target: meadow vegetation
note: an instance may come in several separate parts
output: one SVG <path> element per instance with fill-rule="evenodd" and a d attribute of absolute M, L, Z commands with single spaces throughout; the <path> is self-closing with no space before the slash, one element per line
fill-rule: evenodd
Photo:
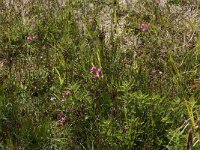
<path fill-rule="evenodd" d="M 64 6 L 55 1 L 46 0 L 44 1 L 31 1 L 24 4 L 19 2 L 15 4 L 6 5 L 3 1 L 0 1 L 0 149 L 29 150 L 38 150 L 91 149 L 100 150 L 104 149 L 157 150 L 169 149 L 171 150 L 200 149 L 200 33 L 200 15 L 200 2 L 193 0 L 170 0 L 164 4 L 157 0 L 141 0 L 124 6 L 119 0 L 67 0 Z"/>

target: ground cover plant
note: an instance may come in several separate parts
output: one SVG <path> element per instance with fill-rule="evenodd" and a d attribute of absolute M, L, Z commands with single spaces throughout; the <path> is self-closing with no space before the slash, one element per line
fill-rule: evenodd
<path fill-rule="evenodd" d="M 21 150 L 34 149 L 38 150 L 45 149 L 59 150 L 68 149 L 112 149 L 159 150 L 163 149 L 178 150 L 200 149 L 200 47 L 199 22 L 200 2 L 193 0 L 189 1 L 181 0 L 170 0 L 165 2 L 161 0 L 141 0 L 137 1 L 107 0 L 96 1 L 84 0 L 67 0 L 63 2 L 46 0 L 44 1 L 30 1 L 26 2 L 18 1 L 12 4 L 0 0 L 0 149 L 12 149 Z"/>

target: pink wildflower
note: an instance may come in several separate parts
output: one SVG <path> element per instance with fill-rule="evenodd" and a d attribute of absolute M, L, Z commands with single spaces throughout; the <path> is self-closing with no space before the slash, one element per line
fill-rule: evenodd
<path fill-rule="evenodd" d="M 101 72 L 101 68 L 97 68 L 99 69 L 96 71 L 100 73 Z"/>
<path fill-rule="evenodd" d="M 66 117 L 61 117 L 60 121 L 61 125 L 64 125 L 66 122 Z"/>
<path fill-rule="evenodd" d="M 30 34 L 27 38 L 27 40 L 32 41 L 33 40 L 33 36 L 31 35 Z"/>
<path fill-rule="evenodd" d="M 96 78 L 94 77 L 99 78 L 101 74 L 101 78 L 103 78 L 102 69 L 100 68 L 97 69 L 95 66 L 92 66 L 90 70 L 90 75 L 91 73 L 92 78 Z M 96 73 L 94 76 L 94 71 Z"/>
<path fill-rule="evenodd" d="M 90 70 L 90 74 L 91 73 L 95 72 L 93 71 L 96 70 L 96 67 L 94 66 L 92 66 Z"/>
<path fill-rule="evenodd" d="M 70 91 L 68 89 L 66 92 L 66 96 L 69 96 L 70 95 Z"/>
<path fill-rule="evenodd" d="M 99 78 L 99 74 L 101 73 L 101 68 L 98 68 L 96 72 L 96 77 Z"/>
<path fill-rule="evenodd" d="M 96 77 L 99 78 L 99 73 L 100 72 L 96 71 Z"/>
<path fill-rule="evenodd" d="M 143 23 L 139 25 L 139 29 L 143 31 L 144 31 L 148 30 L 149 26 L 147 23 Z"/>
<path fill-rule="evenodd" d="M 37 35 L 29 35 L 27 38 L 27 40 L 31 41 L 35 39 L 38 39 L 40 37 Z"/>
<path fill-rule="evenodd" d="M 63 99 L 62 98 L 61 103 L 64 103 L 66 101 Z"/>

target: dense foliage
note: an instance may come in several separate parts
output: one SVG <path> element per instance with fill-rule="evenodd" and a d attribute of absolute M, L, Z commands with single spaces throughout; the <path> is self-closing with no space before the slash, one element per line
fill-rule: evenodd
<path fill-rule="evenodd" d="M 172 0 L 165 4 L 158 0 L 141 0 L 129 6 L 123 6 L 120 0 L 102 0 L 98 1 L 80 0 L 67 0 L 64 6 L 55 1 L 44 1 L 31 1 L 27 3 L 6 4 L 1 1 L 0 8 L 0 149 L 61 149 L 119 149 L 154 150 L 169 149 L 173 150 L 192 149 L 199 149 L 200 145 L 200 61 L 199 10 L 200 3 L 195 1 Z"/>

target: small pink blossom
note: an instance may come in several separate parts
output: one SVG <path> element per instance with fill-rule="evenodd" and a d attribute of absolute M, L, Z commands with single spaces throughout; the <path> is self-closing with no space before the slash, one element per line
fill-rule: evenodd
<path fill-rule="evenodd" d="M 62 98 L 61 103 L 64 103 L 66 101 L 63 99 Z"/>
<path fill-rule="evenodd" d="M 66 92 L 66 96 L 69 96 L 70 95 L 70 91 L 68 89 Z"/>
<path fill-rule="evenodd" d="M 27 40 L 32 41 L 33 40 L 33 36 L 31 35 L 30 34 L 27 38 Z"/>
<path fill-rule="evenodd" d="M 92 66 L 90 70 L 90 74 L 91 73 L 95 72 L 93 71 L 96 70 L 96 67 L 94 66 Z"/>
<path fill-rule="evenodd" d="M 148 30 L 149 26 L 147 23 L 143 23 L 139 25 L 139 29 L 143 31 L 144 31 Z"/>
<path fill-rule="evenodd" d="M 62 126 L 63 125 L 66 123 L 66 117 L 61 117 L 61 119 L 59 120 Z"/>
<path fill-rule="evenodd" d="M 101 72 L 101 68 L 97 68 L 99 69 L 96 71 L 100 73 Z"/>
<path fill-rule="evenodd" d="M 90 75 L 91 73 L 92 78 L 96 78 L 94 77 L 99 78 L 100 76 L 101 74 L 101 78 L 103 78 L 102 69 L 100 68 L 96 69 L 98 68 L 94 66 L 92 66 L 90 70 Z M 97 74 L 94 74 L 95 73 Z"/>
<path fill-rule="evenodd" d="M 99 78 L 99 72 L 97 70 L 96 74 L 96 77 Z"/>
<path fill-rule="evenodd" d="M 31 41 L 35 39 L 38 39 L 40 37 L 37 35 L 29 35 L 27 38 L 27 40 Z"/>

